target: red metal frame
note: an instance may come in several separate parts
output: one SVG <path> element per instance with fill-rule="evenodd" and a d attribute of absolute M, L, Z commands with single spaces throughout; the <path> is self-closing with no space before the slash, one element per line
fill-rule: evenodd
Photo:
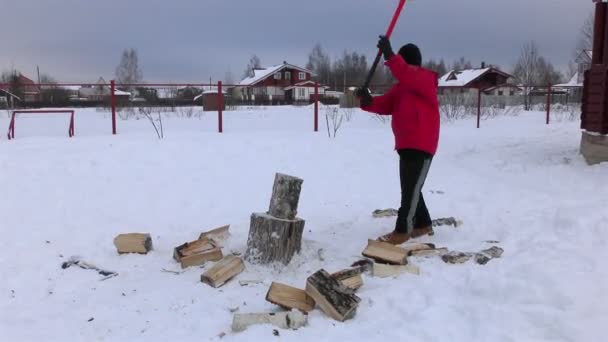
<path fill-rule="evenodd" d="M 481 109 L 481 99 L 482 89 L 480 88 L 478 88 L 478 99 L 477 124 L 477 128 L 480 128 Z"/>
<path fill-rule="evenodd" d="M 314 99 L 314 132 L 318 132 L 318 102 L 319 98 L 318 85 L 319 87 L 318 82 L 315 82 Z"/>
<path fill-rule="evenodd" d="M 111 80 L 111 98 L 112 118 L 112 134 L 115 135 L 117 134 L 116 125 L 116 100 L 115 91 L 116 85 L 114 80 Z"/>
<path fill-rule="evenodd" d="M 74 136 L 74 110 L 18 110 L 12 112 L 11 119 L 8 130 L 7 136 L 9 140 L 14 139 L 15 137 L 15 122 L 16 114 L 40 114 L 67 113 L 71 114 L 70 117 L 70 121 L 69 125 L 68 134 L 70 138 Z"/>
<path fill-rule="evenodd" d="M 552 85 L 550 84 L 548 84 L 547 98 L 546 113 L 546 124 L 549 125 L 550 121 L 550 113 L 551 101 Z"/>
<path fill-rule="evenodd" d="M 217 85 L 218 89 L 218 132 L 221 133 L 223 132 L 223 100 L 222 85 L 222 81 L 219 81 Z"/>

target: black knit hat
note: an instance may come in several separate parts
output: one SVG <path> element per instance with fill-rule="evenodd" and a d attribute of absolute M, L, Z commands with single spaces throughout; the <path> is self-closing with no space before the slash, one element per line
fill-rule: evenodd
<path fill-rule="evenodd" d="M 416 45 L 410 43 L 403 46 L 399 51 L 399 53 L 408 64 L 417 66 L 421 66 L 422 62 L 422 58 L 421 53 L 419 49 Z"/>

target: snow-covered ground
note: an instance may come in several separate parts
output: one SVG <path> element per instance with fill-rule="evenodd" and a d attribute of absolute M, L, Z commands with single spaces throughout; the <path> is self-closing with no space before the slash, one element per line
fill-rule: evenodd
<path fill-rule="evenodd" d="M 165 139 L 159 142 L 150 123 L 143 119 L 118 120 L 118 136 L 112 136 L 108 113 L 77 109 L 75 138 L 67 139 L 67 115 L 19 117 L 13 142 L 0 136 L 0 265 L 4 279 L 0 283 L 0 341 L 214 341 L 224 331 L 223 340 L 273 340 L 272 326 L 256 326 L 237 334 L 230 333 L 233 307 L 243 313 L 279 310 L 263 298 L 273 280 L 303 288 L 307 276 L 321 268 L 334 272 L 357 260 L 368 239 L 392 230 L 393 218 L 373 219 L 371 211 L 399 205 L 398 158 L 392 147 L 391 126 L 357 110 L 332 139 L 327 137 L 323 115 L 320 133 L 312 132 L 312 108 L 279 107 L 225 112 L 223 135 L 216 133 L 217 113 L 207 113 L 199 118 L 164 118 Z M 460 228 L 438 228 L 435 236 L 422 239 L 454 250 L 477 251 L 489 247 L 487 240 L 497 240 L 506 253 L 483 267 L 475 264 L 449 265 L 438 259 L 409 259 L 423 270 L 420 276 L 403 275 L 393 280 L 366 277 L 358 295 L 363 299 L 354 319 L 340 324 L 316 310 L 310 314 L 308 326 L 295 331 L 280 331 L 279 340 L 355 341 L 603 341 L 608 320 L 608 165 L 587 166 L 578 152 L 579 122 L 562 120 L 545 126 L 543 113 L 536 112 L 484 120 L 479 130 L 472 119 L 443 124 L 440 145 L 423 192 L 433 217 L 455 216 L 465 222 Z M 237 279 L 263 280 L 263 284 L 241 287 L 236 280 L 217 290 L 199 282 L 204 269 L 193 267 L 178 275 L 161 271 L 181 269 L 172 258 L 173 247 L 197 237 L 201 231 L 230 223 L 232 234 L 225 251 L 244 251 L 251 212 L 267 210 L 275 171 L 304 178 L 299 215 L 306 220 L 303 251 L 284 269 L 250 265 Z M 155 249 L 147 255 L 117 255 L 112 238 L 123 232 L 150 232 Z M 93 271 L 76 268 L 61 269 L 60 264 L 74 255 L 105 269 L 119 272 L 118 276 L 104 281 Z M 1 113 L 0 129 L 8 128 L 7 114 Z"/>

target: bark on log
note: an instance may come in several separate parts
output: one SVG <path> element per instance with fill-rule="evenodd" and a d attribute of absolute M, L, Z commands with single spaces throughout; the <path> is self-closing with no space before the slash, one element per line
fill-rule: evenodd
<path fill-rule="evenodd" d="M 276 173 L 268 214 L 281 219 L 292 220 L 296 219 L 299 199 L 303 180 L 299 178 L 278 173 Z"/>
<path fill-rule="evenodd" d="M 341 284 L 328 273 L 322 269 L 312 275 L 307 279 L 306 292 L 310 295 L 325 314 L 339 321 L 344 321 L 354 316 L 358 305 L 361 299 L 352 293 L 353 292 Z"/>
<path fill-rule="evenodd" d="M 265 264 L 275 262 L 280 262 L 286 265 L 290 262 L 294 254 L 300 252 L 301 246 L 301 242 L 305 221 L 300 219 L 292 220 L 285 220 L 274 217 L 264 213 L 254 213 L 251 217 L 251 222 L 245 257 L 249 262 Z"/>
<path fill-rule="evenodd" d="M 393 245 L 388 243 L 371 240 L 368 240 L 368 245 L 362 253 L 365 256 L 381 262 L 386 262 L 392 264 L 403 265 L 407 264 L 407 251 L 402 248 Z"/>
<path fill-rule="evenodd" d="M 297 309 L 307 313 L 313 310 L 315 306 L 314 300 L 303 290 L 294 287 L 279 283 L 273 282 L 270 287 L 267 293 L 266 298 L 267 301 L 288 309 Z"/>
<path fill-rule="evenodd" d="M 335 279 L 338 280 L 341 284 L 350 289 L 355 290 L 359 289 L 363 284 L 363 280 L 361 275 L 364 270 L 362 267 L 357 267 L 355 268 L 351 268 L 336 272 L 330 275 Z"/>
<path fill-rule="evenodd" d="M 134 253 L 145 254 L 152 249 L 152 242 L 150 234 L 144 233 L 130 233 L 126 234 L 121 234 L 115 237 L 114 241 L 114 245 L 115 245 L 119 254 L 128 253 Z"/>
<path fill-rule="evenodd" d="M 223 286 L 224 284 L 238 274 L 242 272 L 245 268 L 243 261 L 240 257 L 234 256 L 227 256 L 218 262 L 211 268 L 203 274 L 201 276 L 201 281 L 215 288 Z"/>

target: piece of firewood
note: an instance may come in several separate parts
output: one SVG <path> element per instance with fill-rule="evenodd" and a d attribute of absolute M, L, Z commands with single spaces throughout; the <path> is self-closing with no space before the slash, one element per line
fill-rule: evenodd
<path fill-rule="evenodd" d="M 261 280 L 239 280 L 239 284 L 242 286 L 246 286 L 253 285 L 261 284 L 264 282 Z"/>
<path fill-rule="evenodd" d="M 223 255 L 222 250 L 218 247 L 214 248 L 201 253 L 187 256 L 181 258 L 180 263 L 182 268 L 186 268 L 192 266 L 202 265 L 210 261 L 218 261 L 222 259 Z"/>
<path fill-rule="evenodd" d="M 430 249 L 413 251 L 411 252 L 410 256 L 422 257 L 441 256 L 448 253 L 448 249 L 446 248 L 437 248 L 433 249 Z"/>
<path fill-rule="evenodd" d="M 408 256 L 412 255 L 413 252 L 423 250 L 430 250 L 435 249 L 435 245 L 431 243 L 412 243 L 408 244 L 404 244 L 399 247 L 403 249 L 406 251 Z"/>
<path fill-rule="evenodd" d="M 308 313 L 314 309 L 315 303 L 313 299 L 303 290 L 287 285 L 275 282 L 273 282 L 270 287 L 267 293 L 266 298 L 267 301 L 288 309 L 297 309 Z"/>
<path fill-rule="evenodd" d="M 201 239 L 207 238 L 214 242 L 215 246 L 221 247 L 221 245 L 230 235 L 229 231 L 230 225 L 226 225 L 201 233 L 199 237 L 199 241 Z"/>
<path fill-rule="evenodd" d="M 295 330 L 306 325 L 308 316 L 297 310 L 293 310 L 288 312 L 268 313 L 257 313 L 239 314 L 241 313 L 234 314 L 232 325 L 232 332 L 240 332 L 245 330 L 250 326 L 258 324 L 270 324 L 282 329 L 291 329 Z"/>
<path fill-rule="evenodd" d="M 276 173 L 272 191 L 268 214 L 271 216 L 282 219 L 291 220 L 296 219 L 299 199 L 303 180 L 299 178 L 279 173 Z"/>
<path fill-rule="evenodd" d="M 410 264 L 406 265 L 390 265 L 377 263 L 373 263 L 372 274 L 375 277 L 385 278 L 386 277 L 394 277 L 399 275 L 403 273 L 409 273 L 419 275 L 420 271 L 418 267 Z"/>
<path fill-rule="evenodd" d="M 185 243 L 175 248 L 173 257 L 177 261 L 181 263 L 181 267 L 185 268 L 190 266 L 201 265 L 208 261 L 218 261 L 222 259 L 223 255 L 221 249 L 215 245 L 213 241 L 205 237 L 204 238 L 197 240 Z"/>
<path fill-rule="evenodd" d="M 387 208 L 389 209 L 377 209 L 373 211 L 372 216 L 375 218 L 387 217 L 396 216 L 398 215 L 398 210 L 391 208 Z"/>
<path fill-rule="evenodd" d="M 134 253 L 147 254 L 152 248 L 152 242 L 150 234 L 144 233 L 130 233 L 126 234 L 121 234 L 115 237 L 114 241 L 114 245 L 115 245 L 119 254 L 128 253 Z"/>
<path fill-rule="evenodd" d="M 201 281 L 215 288 L 223 286 L 225 283 L 243 271 L 245 267 L 243 260 L 239 257 L 230 255 L 224 258 L 218 262 L 211 268 L 201 275 Z"/>
<path fill-rule="evenodd" d="M 384 262 L 392 264 L 403 265 L 407 264 L 407 251 L 404 249 L 393 245 L 388 243 L 371 240 L 368 240 L 368 245 L 364 251 L 362 252 L 363 256 L 371 258 L 377 261 Z"/>
<path fill-rule="evenodd" d="M 448 253 L 441 256 L 442 260 L 446 263 L 455 264 L 461 264 L 467 262 L 473 255 L 473 253 L 467 253 L 455 251 L 453 251 Z"/>
<path fill-rule="evenodd" d="M 351 268 L 339 271 L 330 275 L 337 280 L 343 285 L 350 289 L 355 290 L 359 289 L 363 284 L 363 280 L 361 275 L 365 269 L 362 267 L 357 267 L 355 268 Z"/>
<path fill-rule="evenodd" d="M 358 305 L 361 299 L 329 274 L 325 270 L 321 269 L 312 275 L 307 279 L 306 290 L 307 294 L 312 297 L 324 313 L 330 317 L 339 321 L 344 321 L 354 316 Z"/>

